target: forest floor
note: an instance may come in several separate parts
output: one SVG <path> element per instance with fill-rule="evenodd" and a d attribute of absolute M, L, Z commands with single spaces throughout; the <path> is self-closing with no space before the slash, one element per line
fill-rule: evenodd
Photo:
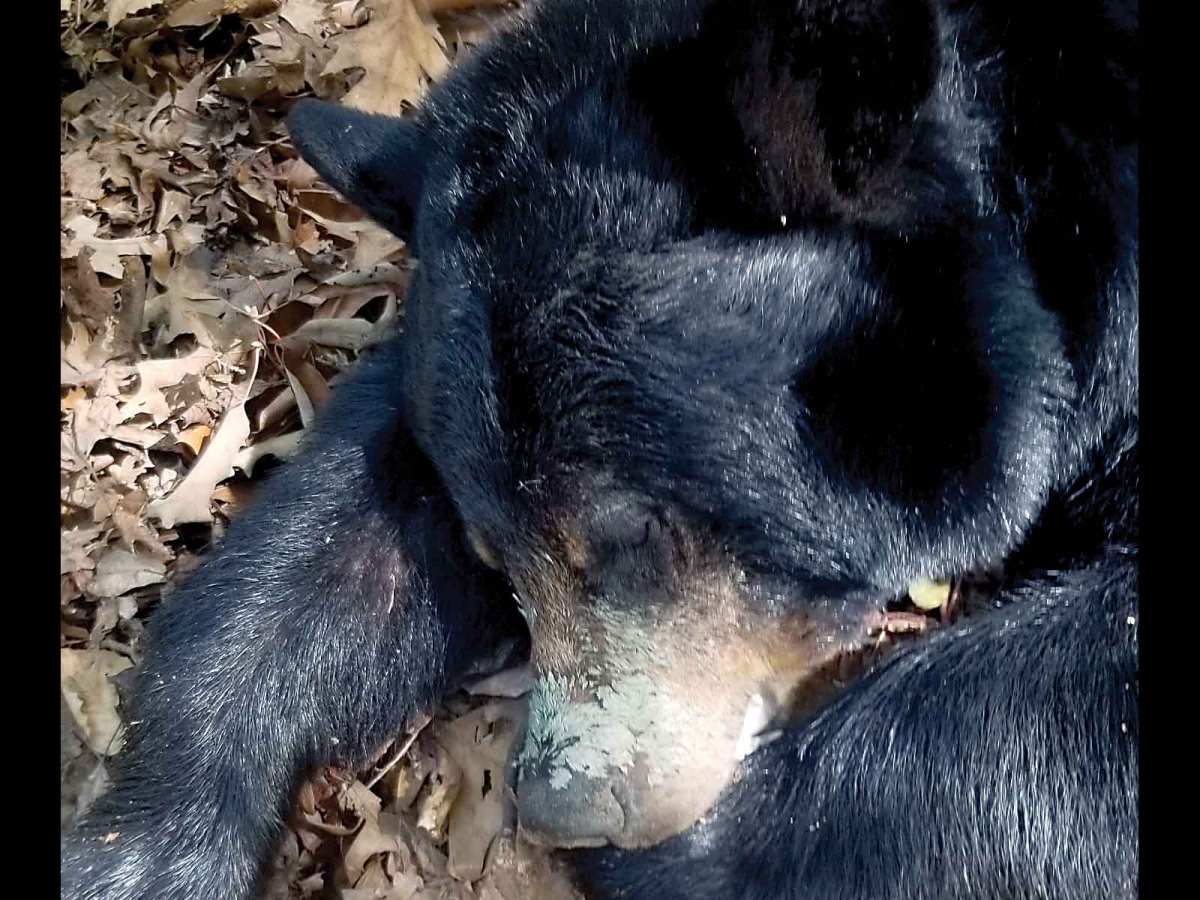
<path fill-rule="evenodd" d="M 411 266 L 405 246 L 325 186 L 290 146 L 283 118 L 294 99 L 311 95 L 395 114 L 419 104 L 428 87 L 517 7 L 491 0 L 60 0 L 61 307 L 61 820 L 66 825 L 105 786 L 108 759 L 121 744 L 121 695 L 138 658 L 144 619 L 253 494 L 265 470 L 286 460 L 357 357 L 398 327 Z M 461 691 L 419 722 L 397 723 L 397 740 L 364 772 L 325 769 L 305 784 L 272 870 L 265 896 L 393 900 L 567 898 L 572 894 L 544 859 L 511 841 L 511 797 L 478 787 L 502 762 L 524 714 L 518 678 L 502 678 L 472 695 Z"/>

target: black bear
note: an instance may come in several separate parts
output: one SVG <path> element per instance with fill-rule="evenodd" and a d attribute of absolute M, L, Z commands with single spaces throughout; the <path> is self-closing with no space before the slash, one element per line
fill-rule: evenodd
<path fill-rule="evenodd" d="M 242 898 L 251 895 L 300 776 L 320 763 L 363 760 L 494 641 L 527 626 L 536 678 L 517 794 L 522 828 L 546 846 L 564 848 L 595 898 L 1112 898 L 1138 895 L 1138 285 L 1136 0 L 545 0 L 477 52 L 406 121 L 301 101 L 290 118 L 295 145 L 329 182 L 409 241 L 420 262 L 400 335 L 338 392 L 300 458 L 282 468 L 189 583 L 157 614 L 139 673 L 127 743 L 110 791 L 62 842 L 64 898 Z M 813 713 L 788 718 L 814 670 L 859 644 L 865 628 L 918 583 L 1000 568 L 1004 578 L 987 608 L 913 641 Z"/>

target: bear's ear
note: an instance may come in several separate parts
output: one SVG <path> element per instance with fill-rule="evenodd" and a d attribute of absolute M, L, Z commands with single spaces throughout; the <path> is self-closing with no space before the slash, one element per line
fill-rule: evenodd
<path fill-rule="evenodd" d="M 288 125 L 293 144 L 304 160 L 314 167 L 326 182 L 402 239 L 408 239 L 413 225 L 413 215 L 422 190 L 424 155 L 419 127 L 410 121 L 396 117 L 368 113 L 340 105 L 306 98 L 296 103 L 288 115 Z"/>
<path fill-rule="evenodd" d="M 921 123 L 918 118 L 933 90 L 940 61 L 938 23 L 928 0 L 716 0 L 706 13 L 696 38 L 634 73 L 635 97 L 647 105 L 661 139 L 697 180 L 702 203 L 710 203 L 713 217 L 741 219 L 777 228 L 781 219 L 891 217 L 906 193 L 904 163 L 910 160 Z M 697 160 L 696 147 L 706 147 L 705 160 Z"/>

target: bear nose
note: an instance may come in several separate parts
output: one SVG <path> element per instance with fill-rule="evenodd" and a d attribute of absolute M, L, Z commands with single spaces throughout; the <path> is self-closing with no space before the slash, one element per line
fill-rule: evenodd
<path fill-rule="evenodd" d="M 568 849 L 606 846 L 614 841 L 625 829 L 625 814 L 609 784 L 577 774 L 572 776 L 563 785 L 560 775 L 553 777 L 545 772 L 526 772 L 523 768 L 517 791 L 519 828 L 530 842 L 547 848 Z"/>

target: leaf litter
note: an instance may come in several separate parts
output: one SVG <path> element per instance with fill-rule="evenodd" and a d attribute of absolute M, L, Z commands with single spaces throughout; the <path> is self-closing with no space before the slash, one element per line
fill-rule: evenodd
<path fill-rule="evenodd" d="M 136 664 L 145 617 L 220 535 L 271 465 L 284 464 L 357 358 L 397 328 L 413 266 L 404 245 L 323 184 L 290 146 L 284 121 L 293 100 L 311 95 L 395 114 L 419 104 L 429 87 L 519 4 L 482 0 L 60 0 L 60 679 L 62 715 L 61 804 L 64 823 L 85 807 L 105 783 L 104 760 L 121 746 L 121 683 Z M 397 723 L 398 737 L 365 772 L 323 769 L 306 782 L 265 887 L 268 898 L 335 896 L 344 900 L 461 898 L 573 900 L 578 896 L 552 861 L 517 841 L 506 769 L 510 745 L 523 726 L 527 671 L 481 672 L 472 692 L 458 691 L 413 723 Z"/>

